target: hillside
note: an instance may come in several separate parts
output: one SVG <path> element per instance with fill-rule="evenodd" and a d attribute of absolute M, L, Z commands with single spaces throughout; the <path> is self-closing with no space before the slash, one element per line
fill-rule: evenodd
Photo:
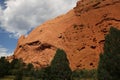
<path fill-rule="evenodd" d="M 76 69 L 92 69 L 97 68 L 98 63 L 99 59 L 99 54 L 102 52 L 105 39 L 104 38 L 105 36 L 108 32 L 111 26 L 113 26 L 119 29 L 120 29 L 120 0 L 80 0 L 82 1 L 78 1 L 76 6 L 67 13 L 57 17 L 54 19 L 48 21 L 37 27 L 26 37 L 24 35 L 19 38 L 17 46 L 14 52 L 13 56 L 9 57 L 9 59 L 18 58 L 22 58 L 24 62 L 28 63 L 32 63 L 37 67 L 44 67 L 49 65 L 55 54 L 57 48 L 60 48 L 66 51 L 67 55 L 68 58 L 70 62 L 70 66 L 73 70 Z"/>

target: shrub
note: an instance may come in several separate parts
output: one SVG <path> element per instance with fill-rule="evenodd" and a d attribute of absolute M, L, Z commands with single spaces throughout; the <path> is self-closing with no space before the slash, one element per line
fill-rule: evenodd
<path fill-rule="evenodd" d="M 95 69 L 91 70 L 76 70 L 72 72 L 71 78 L 72 80 L 79 79 L 90 79 L 97 80 L 97 70 L 93 70 Z"/>

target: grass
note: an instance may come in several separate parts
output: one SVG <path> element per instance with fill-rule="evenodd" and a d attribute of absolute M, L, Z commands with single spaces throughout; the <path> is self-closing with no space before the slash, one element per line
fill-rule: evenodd
<path fill-rule="evenodd" d="M 1 80 L 14 80 L 15 76 L 5 76 L 5 77 L 0 79 Z M 88 78 L 73 78 L 73 80 L 96 80 L 98 79 Z M 34 80 L 36 79 L 31 79 L 31 77 L 24 77 L 23 80 Z"/>
<path fill-rule="evenodd" d="M 0 78 L 0 80 L 14 80 L 15 76 L 4 76 L 6 77 Z"/>
<path fill-rule="evenodd" d="M 95 80 L 97 79 L 89 78 L 81 78 L 83 79 L 77 78 L 72 79 L 75 80 Z"/>
<path fill-rule="evenodd" d="M 4 76 L 6 77 L 0 78 L 0 80 L 14 80 L 15 76 Z M 23 80 L 36 80 L 31 77 L 23 77 Z"/>

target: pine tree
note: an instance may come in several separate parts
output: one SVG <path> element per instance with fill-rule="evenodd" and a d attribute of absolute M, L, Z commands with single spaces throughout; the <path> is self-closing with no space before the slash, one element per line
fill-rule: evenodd
<path fill-rule="evenodd" d="M 120 80 L 120 30 L 118 30 L 115 28 L 111 27 L 110 30 L 109 34 L 105 37 L 104 52 L 103 54 L 100 54 L 100 59 L 98 67 L 98 80 Z"/>
<path fill-rule="evenodd" d="M 56 53 L 53 60 L 52 60 L 50 68 L 51 75 L 50 75 L 52 80 L 69 80 L 71 73 L 72 72 L 69 66 L 69 62 L 67 58 L 66 54 L 63 50 L 59 49 L 56 51 Z"/>

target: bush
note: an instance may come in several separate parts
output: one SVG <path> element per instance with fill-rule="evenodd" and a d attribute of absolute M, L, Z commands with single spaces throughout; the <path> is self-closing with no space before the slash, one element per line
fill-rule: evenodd
<path fill-rule="evenodd" d="M 30 62 L 28 65 L 25 65 L 27 66 L 23 68 L 23 75 L 29 77 L 33 76 L 34 72 L 34 67 Z"/>
<path fill-rule="evenodd" d="M 72 80 L 79 79 L 90 79 L 97 80 L 97 70 L 76 70 L 72 72 L 71 78 Z"/>
<path fill-rule="evenodd" d="M 45 68 L 38 69 L 35 71 L 34 76 L 36 79 L 45 80 L 50 80 L 50 74 L 49 70 L 50 72 L 50 67 L 49 66 Z"/>
<path fill-rule="evenodd" d="M 15 79 L 13 80 L 22 80 L 23 78 L 23 70 L 18 70 L 18 71 L 15 75 Z"/>

